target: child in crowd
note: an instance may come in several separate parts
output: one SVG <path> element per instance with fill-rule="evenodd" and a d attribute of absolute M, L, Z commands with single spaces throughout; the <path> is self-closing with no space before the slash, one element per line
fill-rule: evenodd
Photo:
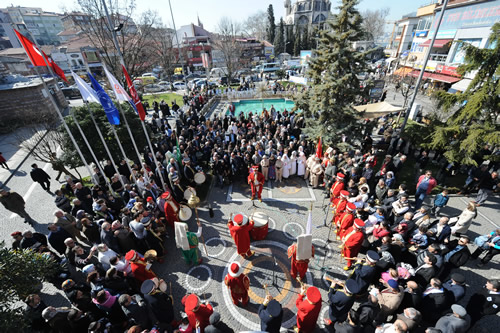
<path fill-rule="evenodd" d="M 433 202 L 433 206 L 431 210 L 431 211 L 435 216 L 436 218 L 439 217 L 439 213 L 442 208 L 447 205 L 449 198 L 449 192 L 447 189 L 443 189 L 442 193 L 437 194 Z"/>

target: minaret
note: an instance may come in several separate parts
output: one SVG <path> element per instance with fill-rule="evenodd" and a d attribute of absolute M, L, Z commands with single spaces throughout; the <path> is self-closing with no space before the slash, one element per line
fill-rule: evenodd
<path fill-rule="evenodd" d="M 290 15 L 291 11 L 291 0 L 285 0 L 284 6 L 286 10 L 286 16 Z"/>

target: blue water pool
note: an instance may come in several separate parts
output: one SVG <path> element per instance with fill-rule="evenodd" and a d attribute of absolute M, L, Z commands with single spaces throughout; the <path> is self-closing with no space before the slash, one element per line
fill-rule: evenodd
<path fill-rule="evenodd" d="M 286 109 L 287 111 L 291 111 L 296 104 L 291 100 L 285 99 L 256 99 L 254 100 L 243 100 L 236 102 L 232 102 L 235 107 L 235 115 L 238 116 L 240 112 L 244 112 L 245 116 L 250 112 L 255 113 L 256 112 L 261 113 L 263 109 L 270 110 L 272 106 L 278 111 L 282 112 Z"/>

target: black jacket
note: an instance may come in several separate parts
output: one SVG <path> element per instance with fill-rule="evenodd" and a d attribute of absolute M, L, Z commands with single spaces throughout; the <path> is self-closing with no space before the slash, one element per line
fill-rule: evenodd
<path fill-rule="evenodd" d="M 468 313 L 471 317 L 473 323 L 480 319 L 482 317 L 486 315 L 490 315 L 498 313 L 500 309 L 500 294 L 495 294 L 484 288 L 479 292 L 473 295 L 470 299 L 468 303 L 466 308 Z"/>
<path fill-rule="evenodd" d="M 271 317 L 268 312 L 266 308 L 262 303 L 259 307 L 258 312 L 260 320 L 261 330 L 261 331 L 273 333 L 274 332 L 279 333 L 280 331 L 282 320 L 283 314 L 283 310 L 281 310 L 281 312 L 279 316 L 275 317 Z"/>
<path fill-rule="evenodd" d="M 174 314 L 172 302 L 171 298 L 167 294 L 163 293 L 157 293 L 153 295 L 145 294 L 144 298 L 150 306 L 154 314 L 158 320 L 162 323 L 170 324 L 174 318 Z"/>
<path fill-rule="evenodd" d="M 449 308 L 454 302 L 454 298 L 453 294 L 445 289 L 444 288 L 442 293 L 432 293 L 427 295 L 423 297 L 422 301 L 421 310 L 423 319 L 431 324 L 433 324 L 441 317 L 443 312 Z"/>
<path fill-rule="evenodd" d="M 52 179 L 50 177 L 43 169 L 39 168 L 34 168 L 30 173 L 30 175 L 33 181 L 38 182 L 44 182 L 50 180 L 48 179 Z"/>
<path fill-rule="evenodd" d="M 457 252 L 452 255 L 447 262 L 451 264 L 456 268 L 457 268 L 464 265 L 469 259 L 471 255 L 471 254 L 466 244 L 464 248 Z M 451 252 L 454 249 L 458 246 L 458 240 L 454 240 L 450 241 L 446 246 L 446 248 L 443 252 L 443 257 L 445 258 L 447 253 Z"/>

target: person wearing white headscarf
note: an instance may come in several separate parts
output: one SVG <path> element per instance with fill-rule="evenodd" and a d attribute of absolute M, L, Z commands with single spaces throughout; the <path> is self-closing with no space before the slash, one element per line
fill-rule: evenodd
<path fill-rule="evenodd" d="M 291 165 L 290 160 L 286 152 L 285 152 L 283 156 L 282 155 L 283 169 L 283 177 L 284 179 L 288 179 L 290 175 L 290 173 Z"/>
<path fill-rule="evenodd" d="M 305 175 L 306 163 L 307 160 L 306 159 L 304 152 L 301 151 L 299 154 L 297 170 L 297 175 L 299 176 L 303 176 Z"/>
<path fill-rule="evenodd" d="M 295 151 L 294 150 L 291 154 L 290 161 L 291 167 L 290 172 L 290 176 L 292 176 L 296 175 L 297 171 L 297 152 Z"/>

